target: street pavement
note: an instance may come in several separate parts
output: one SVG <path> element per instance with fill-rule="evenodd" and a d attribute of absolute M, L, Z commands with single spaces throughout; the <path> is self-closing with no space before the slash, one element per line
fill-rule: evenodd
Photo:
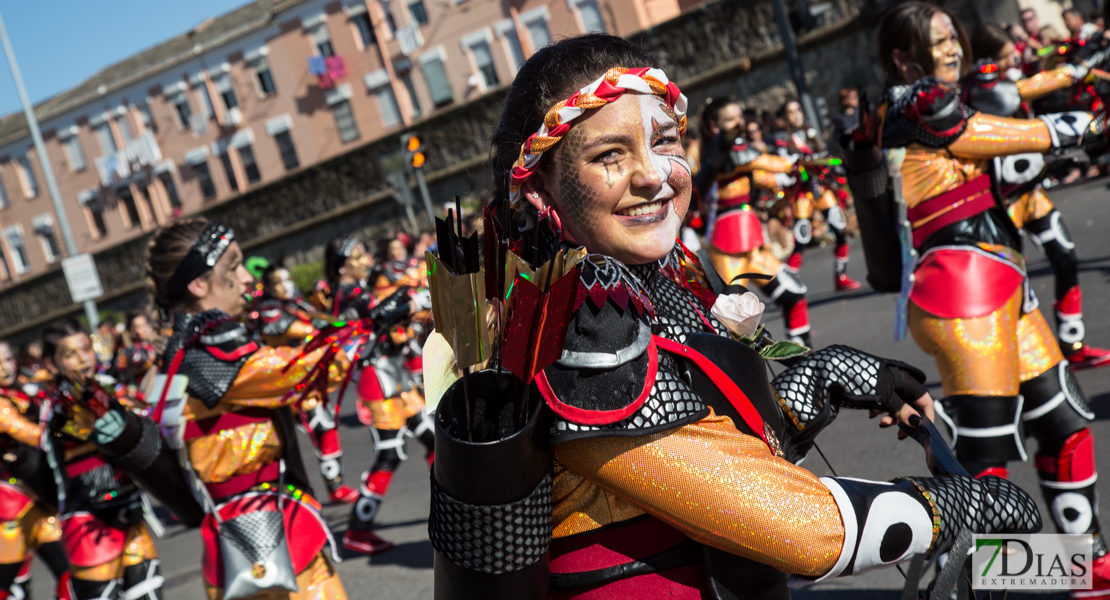
<path fill-rule="evenodd" d="M 338 568 L 350 598 L 426 599 L 432 597 L 432 548 L 427 538 L 428 474 L 420 444 L 408 441 L 409 458 L 399 469 L 379 516 L 378 532 L 398 545 L 393 551 L 370 558 L 346 554 Z M 867 286 L 856 292 L 841 295 L 833 292 L 831 247 L 808 251 L 801 275 L 809 288 L 809 302 L 815 348 L 840 342 L 916 365 L 928 373 L 930 389 L 939 396 L 939 380 L 934 363 L 909 340 L 893 343 L 894 296 L 874 293 Z M 1071 230 L 1079 254 L 1088 342 L 1110 347 L 1110 257 L 1110 197 L 1104 180 L 1049 192 Z M 838 475 L 884 480 L 900 475 L 927 475 L 921 448 L 912 441 L 898 442 L 893 429 L 882 430 L 862 412 L 842 411 L 837 421 L 817 440 L 830 465 L 813 455 L 803 464 L 819 476 L 832 475 L 830 464 Z M 203 600 L 205 596 L 199 568 L 201 545 L 197 532 L 170 525 L 166 536 L 157 542 L 166 581 L 165 600 Z M 898 598 L 903 580 L 897 570 L 889 569 L 794 590 L 795 599 L 830 600 Z M 1078 378 L 1097 416 L 1092 428 L 1098 440 L 1096 461 L 1106 469 L 1110 467 L 1110 419 L 1110 367 L 1078 372 Z M 341 433 L 345 454 L 343 461 L 348 482 L 357 485 L 358 474 L 370 464 L 373 452 L 369 434 L 353 415 L 353 402 L 344 405 Z M 1053 280 L 1050 266 L 1038 249 L 1026 244 L 1029 269 L 1042 311 L 1052 325 Z M 1011 479 L 1038 498 L 1049 533 L 1052 529 L 1037 489 L 1034 467 L 1030 462 L 1010 465 Z M 338 539 L 346 528 L 348 506 L 328 506 L 323 511 Z M 53 580 L 41 564 L 35 563 L 34 593 L 37 598 L 50 598 Z M 849 275 L 864 282 L 866 270 L 859 241 L 854 239 Z M 769 308 L 766 321 L 772 334 L 782 336 L 782 319 Z M 301 439 L 309 472 L 317 474 L 307 439 Z M 1110 477 L 1099 479 L 1099 495 L 1110 498 Z M 324 485 L 318 477 L 314 480 L 318 498 L 323 498 Z M 1036 595 L 1037 599 L 1064 597 L 1059 593 Z M 1036 442 L 1029 441 L 1026 452 L 1032 457 Z M 1024 598 L 1025 594 L 1011 594 L 1009 598 Z"/>

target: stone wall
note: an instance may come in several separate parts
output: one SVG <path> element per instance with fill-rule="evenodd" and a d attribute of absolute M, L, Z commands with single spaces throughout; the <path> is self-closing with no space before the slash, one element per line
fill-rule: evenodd
<path fill-rule="evenodd" d="M 320 259 L 320 250 L 329 237 L 358 231 L 369 238 L 384 231 L 407 228 L 403 209 L 395 202 L 382 174 L 379 159 L 399 148 L 400 131 L 211 208 L 201 213 L 233 227 L 247 252 L 286 260 L 291 264 Z M 691 9 L 677 18 L 631 37 L 668 64 L 668 74 L 681 85 L 695 108 L 708 96 L 731 94 L 753 109 L 774 110 L 794 94 L 769 0 L 720 0 Z M 875 31 L 879 15 L 896 0 L 831 0 L 822 14 L 820 26 L 798 37 L 799 45 L 812 94 L 825 98 L 834 111 L 837 91 L 843 84 L 876 87 L 882 78 L 875 55 Z M 428 183 L 437 207 L 458 193 L 473 197 L 482 197 L 489 180 L 486 143 L 496 121 L 504 93 L 502 89 L 412 124 L 426 142 Z M 62 315 L 79 313 L 79 306 L 72 304 L 60 270 L 53 270 L 0 293 L 0 338 L 26 332 Z M 107 307 L 133 306 L 142 301 L 146 237 L 97 253 L 96 259 L 107 294 L 100 302 Z M 974 23 L 978 14 L 971 0 L 952 2 L 966 23 Z M 416 212 L 422 219 L 423 211 L 418 200 Z"/>

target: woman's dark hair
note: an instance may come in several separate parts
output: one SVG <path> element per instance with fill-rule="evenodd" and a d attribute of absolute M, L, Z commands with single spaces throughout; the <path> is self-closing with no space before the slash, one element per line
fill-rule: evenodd
<path fill-rule="evenodd" d="M 564 40 L 539 50 L 521 66 L 504 100 L 500 117 L 490 141 L 494 199 L 498 201 L 508 199 L 508 174 L 520 154 L 521 146 L 528 137 L 539 129 L 548 110 L 557 103 L 568 98 L 577 90 L 603 75 L 612 67 L 639 68 L 661 68 L 659 61 L 639 46 L 623 38 L 602 34 L 589 34 Z M 541 164 L 541 169 L 550 164 L 550 151 Z"/>
<path fill-rule="evenodd" d="M 146 318 L 150 321 L 148 310 L 132 310 L 125 314 L 125 328 L 129 333 L 132 329 L 132 323 L 137 319 L 141 317 Z"/>
<path fill-rule="evenodd" d="M 717 122 L 723 109 L 732 104 L 737 104 L 736 100 L 729 96 L 722 96 L 705 99 L 698 112 L 697 130 L 701 139 L 711 140 L 716 136 L 709 127 Z"/>
<path fill-rule="evenodd" d="M 187 290 L 179 297 L 170 297 L 169 291 L 170 283 L 177 268 L 192 248 L 198 237 L 209 224 L 208 220 L 201 218 L 190 218 L 180 220 L 158 231 L 151 239 L 148 245 L 146 271 L 148 283 L 156 300 L 163 299 L 168 303 L 167 309 L 169 313 L 191 310 L 198 299 Z"/>
<path fill-rule="evenodd" d="M 338 281 L 340 277 L 340 270 L 344 265 L 348 257 L 340 254 L 340 249 L 351 236 L 347 235 L 343 235 L 332 239 L 326 244 L 324 252 L 324 263 L 323 268 L 325 279 L 333 296 L 338 290 Z"/>
<path fill-rule="evenodd" d="M 269 264 L 262 272 L 260 278 L 263 288 L 268 290 L 271 286 L 271 278 L 277 271 L 287 269 L 280 261 L 276 261 Z"/>
<path fill-rule="evenodd" d="M 49 360 L 53 362 L 58 348 L 64 339 L 73 335 L 84 334 L 88 333 L 75 318 L 63 318 L 52 323 L 42 330 L 41 337 L 41 343 L 43 350 L 43 360 Z"/>
<path fill-rule="evenodd" d="M 940 11 L 951 19 L 964 54 L 961 69 L 961 75 L 969 69 L 972 63 L 969 40 L 965 31 L 955 15 L 943 7 L 918 1 L 912 1 L 896 5 L 883 18 L 879 27 L 879 55 L 886 77 L 887 85 L 910 83 L 921 77 L 932 74 L 935 69 L 932 58 L 930 25 L 933 15 Z M 908 78 L 894 61 L 894 55 L 896 50 L 901 52 L 915 68 Z"/>
<path fill-rule="evenodd" d="M 997 60 L 1003 48 L 1014 40 L 1005 29 L 992 23 L 981 23 L 974 31 L 971 37 L 972 58 L 976 61 L 984 59 Z"/>

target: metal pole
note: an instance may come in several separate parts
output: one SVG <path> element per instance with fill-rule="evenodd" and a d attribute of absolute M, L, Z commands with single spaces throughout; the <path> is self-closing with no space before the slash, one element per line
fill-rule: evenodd
<path fill-rule="evenodd" d="M 435 215 L 430 195 L 423 172 L 423 168 L 415 168 L 415 177 L 427 212 L 429 224 L 434 227 L 435 221 Z"/>
<path fill-rule="evenodd" d="M 0 19 L 0 42 L 3 46 L 22 105 L 47 186 L 62 235 L 68 256 L 74 256 L 78 254 L 77 246 L 68 220 L 49 158 L 46 152 L 38 122 L 25 88 L 19 68 L 1 16 Z M 95 330 L 99 324 L 98 310 L 94 301 L 88 300 L 83 303 L 90 330 Z"/>
<path fill-rule="evenodd" d="M 783 43 L 786 57 L 802 108 L 808 121 L 820 130 L 824 127 L 818 116 L 812 97 L 809 92 L 805 77 L 804 69 L 797 49 L 796 40 L 785 11 L 782 0 L 772 0 L 776 20 Z"/>

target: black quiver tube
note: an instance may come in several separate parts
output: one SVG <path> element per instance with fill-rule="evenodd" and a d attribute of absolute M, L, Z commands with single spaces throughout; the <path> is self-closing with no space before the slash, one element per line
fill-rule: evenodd
<path fill-rule="evenodd" d="M 158 425 L 152 420 L 121 409 L 114 409 L 98 421 L 93 440 L 99 450 L 113 466 L 122 471 L 176 517 L 183 524 L 189 527 L 199 527 L 205 514 L 202 506 L 195 498 L 185 472 L 171 448 L 164 442 Z M 106 418 L 115 422 L 109 429 L 100 426 Z"/>
<path fill-rule="evenodd" d="M 898 212 L 891 188 L 883 153 L 880 147 L 857 128 L 845 133 L 840 142 L 844 150 L 844 166 L 847 172 L 847 180 L 853 196 L 868 271 L 866 280 L 877 291 L 885 293 L 901 293 L 902 265 L 902 251 L 898 233 Z M 861 127 L 869 127 L 870 115 L 861 114 Z M 861 110 L 866 110 L 866 101 L 861 101 Z"/>
<path fill-rule="evenodd" d="M 428 533 L 434 549 L 434 599 L 439 600 L 546 600 L 550 597 L 548 582 L 549 547 L 552 537 L 552 457 L 547 445 L 548 430 L 542 397 L 533 385 L 529 393 L 523 382 L 507 371 L 482 370 L 454 383 L 444 394 L 435 416 L 436 455 L 432 471 L 432 496 Z"/>

